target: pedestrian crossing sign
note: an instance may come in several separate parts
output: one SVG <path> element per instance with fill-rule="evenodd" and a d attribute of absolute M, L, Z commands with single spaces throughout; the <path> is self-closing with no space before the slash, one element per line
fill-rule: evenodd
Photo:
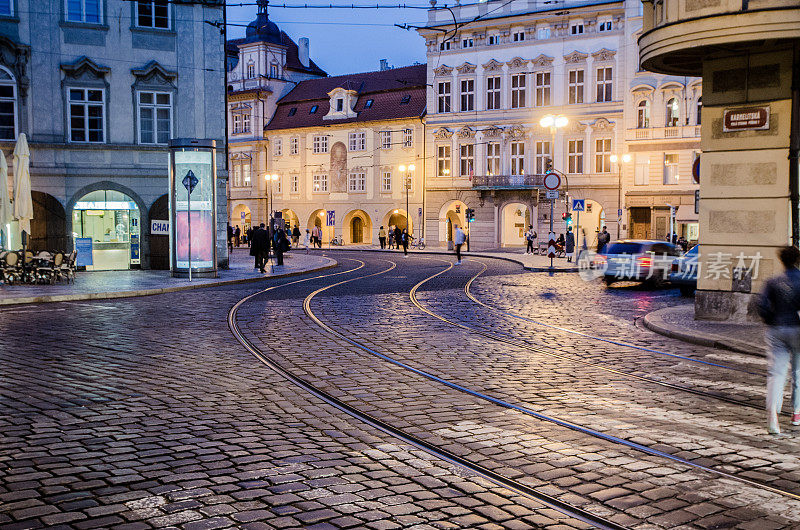
<path fill-rule="evenodd" d="M 572 207 L 572 211 L 580 212 L 581 211 L 585 211 L 585 199 L 573 199 Z"/>

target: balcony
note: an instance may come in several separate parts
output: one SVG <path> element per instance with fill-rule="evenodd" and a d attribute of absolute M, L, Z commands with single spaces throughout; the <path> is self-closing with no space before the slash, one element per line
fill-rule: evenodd
<path fill-rule="evenodd" d="M 530 175 L 477 175 L 473 177 L 472 182 L 473 189 L 480 190 L 505 189 L 532 189 L 543 188 L 544 175 L 540 174 L 532 174 Z"/>
<path fill-rule="evenodd" d="M 668 127 L 660 127 L 627 129 L 626 132 L 626 141 L 647 140 L 676 139 L 701 138 L 701 127 L 698 125 L 684 125 L 686 126 Z"/>

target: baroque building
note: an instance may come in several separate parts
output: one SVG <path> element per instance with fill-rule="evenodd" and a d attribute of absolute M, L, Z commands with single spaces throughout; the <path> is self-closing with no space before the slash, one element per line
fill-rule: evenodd
<path fill-rule="evenodd" d="M 231 225 L 237 226 L 243 231 L 252 225 L 267 221 L 266 196 L 267 145 L 263 129 L 274 114 L 278 100 L 289 92 L 300 81 L 327 76 L 309 57 L 309 39 L 303 37 L 296 43 L 268 19 L 267 1 L 259 0 L 257 18 L 247 26 L 245 37 L 228 41 L 228 68 L 227 99 L 229 152 L 228 209 Z"/>
<path fill-rule="evenodd" d="M 377 244 L 380 226 L 407 228 L 416 236 L 422 235 L 418 227 L 423 216 L 423 191 L 425 186 L 424 123 L 426 92 L 426 65 L 406 67 L 302 81 L 278 102 L 276 112 L 264 131 L 267 142 L 267 173 L 278 179 L 269 181 L 263 208 L 280 213 L 291 227 L 298 226 L 303 230 L 319 226 L 326 244 L 336 235 L 346 243 Z"/>
<path fill-rule="evenodd" d="M 223 23 L 222 1 L 117 0 L 70 2 L 59 0 L 15 0 L 0 2 L 0 143 L 12 174 L 11 155 L 20 132 L 29 137 L 34 215 L 29 246 L 35 250 L 72 250 L 75 237 L 92 238 L 93 269 L 169 268 L 169 236 L 150 233 L 150 219 L 168 220 L 168 140 L 178 137 L 216 139 L 218 152 L 224 152 L 224 114 L 219 104 L 225 94 L 224 41 L 219 29 L 203 21 Z M 218 173 L 217 256 L 219 266 L 227 266 L 227 249 L 225 244 L 224 157 L 220 156 Z M 10 245 L 19 249 L 20 242 L 12 238 Z"/>

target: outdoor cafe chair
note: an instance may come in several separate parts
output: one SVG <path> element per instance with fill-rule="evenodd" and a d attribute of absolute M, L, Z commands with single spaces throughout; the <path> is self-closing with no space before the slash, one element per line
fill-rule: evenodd
<path fill-rule="evenodd" d="M 37 282 L 47 282 L 54 285 L 60 274 L 60 269 L 63 262 L 63 253 L 59 252 L 52 254 L 48 252 L 40 252 L 36 257 L 35 277 Z"/>
<path fill-rule="evenodd" d="M 22 281 L 23 277 L 23 272 L 20 266 L 20 254 L 14 251 L 5 251 L 0 257 L 0 273 L 4 282 L 5 283 L 10 285 L 17 281 Z"/>
<path fill-rule="evenodd" d="M 77 251 L 74 250 L 64 257 L 60 267 L 59 274 L 61 278 L 65 278 L 69 284 L 70 280 L 73 284 L 74 283 L 76 267 L 76 263 Z"/>

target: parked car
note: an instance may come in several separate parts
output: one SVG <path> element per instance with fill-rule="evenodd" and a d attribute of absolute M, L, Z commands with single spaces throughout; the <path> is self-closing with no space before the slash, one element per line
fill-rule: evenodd
<path fill-rule="evenodd" d="M 699 245 L 696 245 L 687 252 L 673 261 L 672 268 L 669 276 L 669 280 L 671 284 L 679 287 L 682 295 L 687 296 L 691 296 L 697 288 Z"/>
<path fill-rule="evenodd" d="M 657 240 L 640 240 L 626 239 L 611 243 L 605 253 L 595 256 L 594 264 L 597 269 L 604 269 L 603 276 L 604 281 L 609 285 L 617 281 L 638 281 L 656 283 L 662 283 L 667 282 L 674 258 L 680 256 L 680 248 L 668 242 Z"/>

